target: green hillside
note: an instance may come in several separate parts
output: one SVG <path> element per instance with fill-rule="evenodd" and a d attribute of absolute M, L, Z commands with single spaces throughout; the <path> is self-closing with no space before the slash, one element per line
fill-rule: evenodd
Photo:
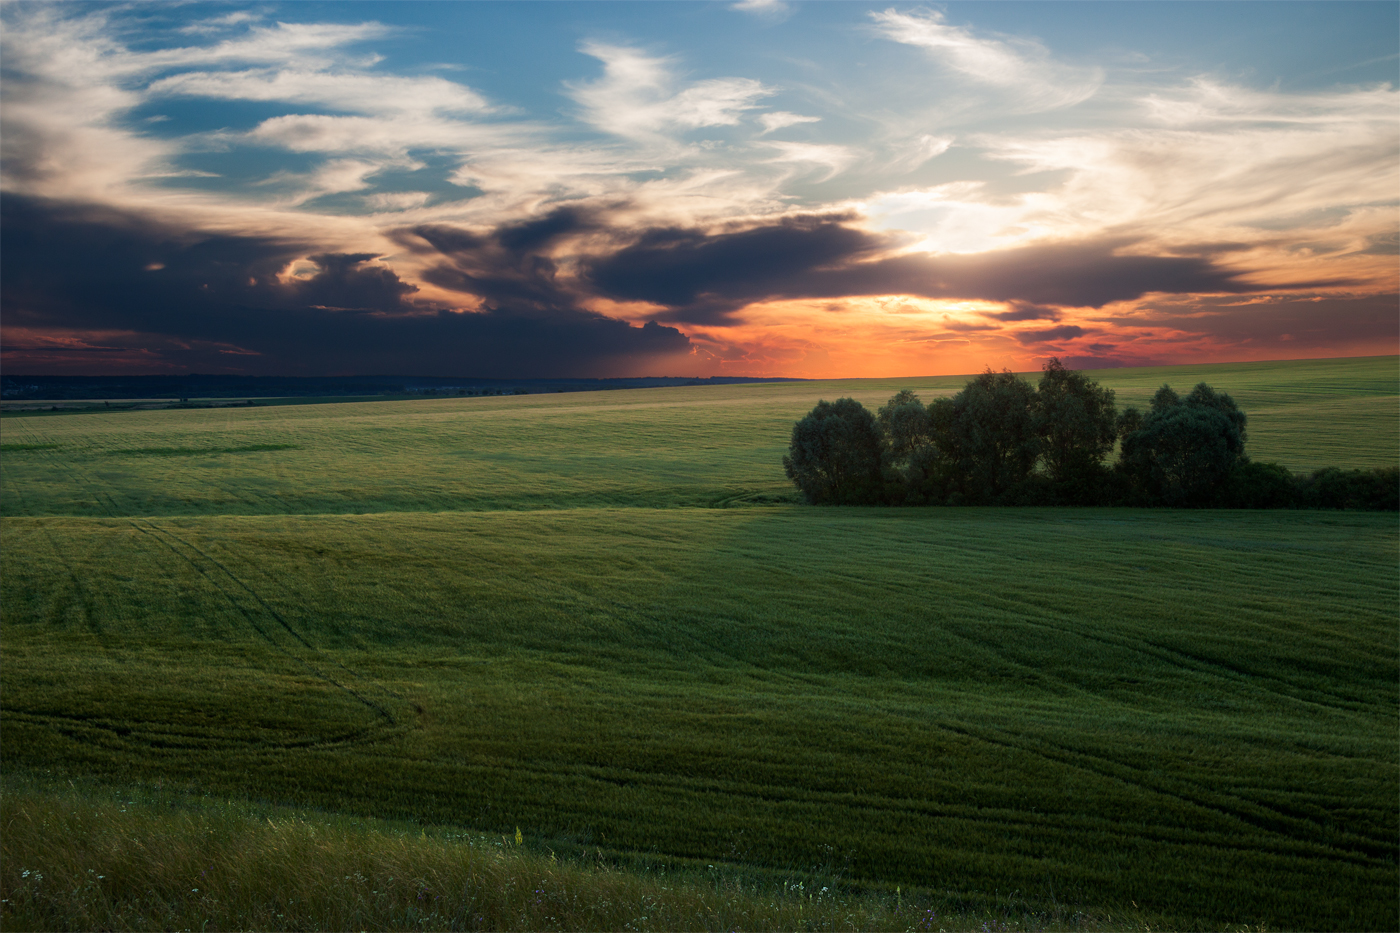
<path fill-rule="evenodd" d="M 970 911 L 1014 897 L 1039 910 L 1134 911 L 1151 926 L 1388 929 L 1398 924 L 1397 529 L 1393 514 L 1062 509 L 822 509 L 796 505 L 778 464 L 792 423 L 820 397 L 851 395 L 878 404 L 899 387 L 955 392 L 963 379 L 690 388 L 528 397 L 6 418 L 2 421 L 3 765 L 17 781 L 86 776 L 496 833 L 522 832 L 570 859 L 588 851 L 686 866 L 838 876 L 846 889 L 949 899 Z M 1396 358 L 1101 372 L 1122 403 L 1142 402 L 1163 380 L 1183 389 L 1203 379 L 1232 393 L 1250 416 L 1251 453 L 1293 467 L 1387 465 L 1396 462 Z M 0 870 L 10 891 L 20 864 L 9 848 Z"/>

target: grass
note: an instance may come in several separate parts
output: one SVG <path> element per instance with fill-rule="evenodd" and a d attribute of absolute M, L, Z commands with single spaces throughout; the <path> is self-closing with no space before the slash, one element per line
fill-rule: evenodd
<path fill-rule="evenodd" d="M 669 388 L 652 390 L 261 408 L 236 407 L 0 420 L 5 442 L 30 446 L 0 459 L 0 515 L 70 515 L 109 516 L 307 514 L 606 507 L 706 507 L 736 501 L 796 501 L 780 467 L 793 423 L 821 397 L 854 396 L 875 407 L 901 388 L 914 388 L 928 398 L 962 388 L 961 376 L 934 379 Z M 1393 464 L 1400 455 L 1400 398 L 1394 357 L 1285 364 L 1236 364 L 1213 375 L 1199 368 L 1106 371 L 1099 374 L 1124 403 L 1143 404 L 1164 380 L 1184 389 L 1204 378 L 1233 393 L 1250 417 L 1250 454 L 1302 471 L 1329 465 L 1360 468 Z M 185 452 L 136 464 L 113 462 L 140 449 Z M 247 453 L 235 459 L 220 455 L 232 447 Z"/>
<path fill-rule="evenodd" d="M 187 456 L 216 456 L 222 454 L 235 454 L 297 449 L 297 444 L 251 444 L 242 446 L 228 447 L 161 447 L 121 448 L 105 451 L 106 455 L 121 457 L 144 456 L 164 457 Z"/>
<path fill-rule="evenodd" d="M 377 914 L 337 879 L 349 856 L 409 859 L 383 878 L 469 870 L 471 853 L 417 833 L 525 835 L 524 872 L 481 884 L 496 928 L 621 928 L 643 914 L 597 913 L 616 884 L 644 893 L 664 868 L 689 892 L 654 927 L 918 928 L 902 898 L 940 913 L 951 928 L 1141 926 L 1389 929 L 1397 926 L 1397 531 L 1393 515 L 1357 513 L 1021 509 L 817 509 L 787 504 L 778 461 L 791 421 L 819 395 L 865 394 L 880 403 L 901 383 L 727 387 L 255 410 L 138 412 L 2 423 L 6 439 L 61 447 L 5 453 L 0 601 L 3 608 L 5 821 L 1 916 L 8 927 L 78 927 L 275 926 L 265 905 L 290 899 L 310 905 L 288 927 L 472 926 L 405 912 L 417 896 L 403 885 Z M 121 862 L 122 897 L 41 903 L 18 911 L 19 864 L 80 888 L 82 833 L 16 829 L 17 811 L 67 814 L 102 839 L 223 836 L 212 813 L 170 821 L 164 797 L 119 814 L 112 801 L 158 782 L 222 800 L 240 842 L 214 845 L 242 901 L 140 900 L 151 867 L 132 848 Z M 1274 402 L 1275 424 L 1311 424 L 1319 405 L 1396 404 L 1380 383 L 1394 360 L 1282 365 L 1221 375 L 1118 372 L 1120 398 L 1204 379 L 1235 393 L 1261 433 L 1246 391 Z M 570 919 L 527 912 L 518 897 L 551 851 L 569 873 Z M 294 806 L 306 826 L 278 863 L 249 799 Z M 778 888 L 820 879 L 855 914 L 794 915 Z M 1395 461 L 1394 444 L 1382 430 L 1356 438 L 1349 467 Z M 1325 448 L 1306 432 L 1271 458 L 1295 463 Z M 312 843 L 353 824 L 376 842 Z M 202 448 L 200 455 L 113 457 L 111 451 Z M 96 774 L 116 789 L 63 790 Z M 705 888 L 710 864 L 728 880 Z"/>
<path fill-rule="evenodd" d="M 1094 915 L 1057 908 L 1038 914 L 1011 895 L 978 912 L 963 908 L 954 895 L 850 894 L 833 878 L 744 870 L 724 863 L 684 866 L 639 857 L 621 861 L 596 850 L 585 858 L 560 860 L 547 844 L 509 834 L 492 836 L 412 823 L 343 816 L 144 787 L 112 788 L 87 782 L 79 786 L 29 775 L 10 779 L 0 808 L 6 827 L 0 877 L 9 928 L 341 930 L 376 929 L 477 930 L 1149 930 L 1140 910 Z M 55 835 L 68 843 L 55 850 Z"/>

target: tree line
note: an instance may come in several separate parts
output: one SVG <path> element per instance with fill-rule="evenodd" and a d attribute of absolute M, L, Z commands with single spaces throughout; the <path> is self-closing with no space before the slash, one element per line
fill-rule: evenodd
<path fill-rule="evenodd" d="M 1133 407 L 1118 412 L 1113 391 L 1051 358 L 1037 387 L 1013 373 L 985 371 L 954 396 L 924 404 L 912 390 L 900 391 L 874 414 L 853 398 L 823 401 L 794 425 L 784 468 L 809 503 L 860 505 L 1112 505 L 1235 508 L 1341 508 L 1395 510 L 1400 507 L 1400 469 L 1348 470 L 1330 468 L 1297 475 L 1278 463 L 1252 461 L 1245 452 L 1247 416 L 1228 395 L 1202 382 L 1183 397 L 1164 384 L 1144 413 Z"/>

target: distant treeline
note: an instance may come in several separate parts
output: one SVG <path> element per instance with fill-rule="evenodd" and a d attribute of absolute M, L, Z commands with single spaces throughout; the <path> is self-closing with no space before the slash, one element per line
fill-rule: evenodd
<path fill-rule="evenodd" d="M 353 376 L 343 377 L 299 377 L 192 374 L 182 375 L 108 376 L 7 375 L 0 379 L 0 396 L 8 400 L 124 399 L 365 396 L 411 394 L 444 395 L 508 395 L 635 388 L 799 381 L 785 378 L 713 377 L 629 377 L 613 378 L 493 379 L 462 377 Z"/>
<path fill-rule="evenodd" d="M 1113 392 L 1053 359 L 1047 363 L 1038 387 L 1011 372 L 986 372 L 970 381 L 959 394 L 924 405 L 912 391 L 901 391 L 874 414 L 852 398 L 821 402 L 794 426 L 785 470 L 809 503 L 865 505 L 1104 505 L 1234 508 L 1313 508 L 1391 510 L 1400 509 L 1400 469 L 1345 470 L 1329 468 L 1297 475 L 1278 463 L 1252 461 L 1245 453 L 1247 417 L 1230 396 L 1201 382 L 1184 398 L 1164 384 L 1145 413 L 1131 407 L 1118 413 Z M 1117 444 L 1120 456 L 1111 465 L 1107 460 Z"/>

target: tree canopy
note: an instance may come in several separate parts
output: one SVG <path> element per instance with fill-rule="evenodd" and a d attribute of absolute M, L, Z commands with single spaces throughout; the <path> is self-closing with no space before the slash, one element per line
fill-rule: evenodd
<path fill-rule="evenodd" d="M 813 504 L 868 504 L 878 500 L 881 483 L 881 434 L 871 413 L 855 399 L 843 398 L 833 403 L 822 401 L 806 416 L 794 425 L 788 454 L 783 461 L 787 475 Z"/>
<path fill-rule="evenodd" d="M 1158 390 L 1140 427 L 1123 437 L 1121 461 L 1127 474 L 1150 499 L 1172 506 L 1209 506 L 1232 471 L 1245 460 L 1246 417 L 1228 394 L 1218 392 L 1202 382 L 1183 400 L 1167 385 Z"/>
<path fill-rule="evenodd" d="M 808 502 L 815 504 L 1014 504 L 1157 505 L 1177 507 L 1302 507 L 1395 508 L 1400 495 L 1400 470 L 1318 471 L 1310 477 L 1296 476 L 1279 464 L 1251 462 L 1245 452 L 1247 416 L 1229 395 L 1201 382 L 1184 399 L 1166 384 L 1158 390 L 1145 414 L 1134 408 L 1116 411 L 1114 392 L 1051 358 L 1037 387 L 1009 371 L 981 373 L 955 395 L 925 403 L 911 390 L 900 391 L 873 415 L 855 398 L 822 401 L 794 426 L 784 469 Z M 1121 449 L 1116 463 L 1107 462 L 1117 446 Z"/>

